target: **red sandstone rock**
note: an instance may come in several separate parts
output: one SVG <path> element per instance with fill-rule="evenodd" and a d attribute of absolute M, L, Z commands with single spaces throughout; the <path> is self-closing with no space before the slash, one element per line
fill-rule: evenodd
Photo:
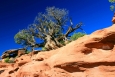
<path fill-rule="evenodd" d="M 114 11 L 114 15 L 112 19 L 112 21 L 115 25 L 115 13 Z"/>
<path fill-rule="evenodd" d="M 78 39 L 78 40 L 72 42 L 61 48 L 55 50 L 40 52 L 34 55 L 23 55 L 15 60 L 16 63 L 12 64 L 1 63 L 0 66 L 0 77 L 115 77 L 115 24 L 110 27 L 100 30 L 98 30 L 94 32 L 90 35 L 87 35 Z"/>
<path fill-rule="evenodd" d="M 24 49 L 10 49 L 12 50 L 8 50 L 3 53 L 1 57 L 3 59 L 8 58 L 6 57 L 15 57 L 16 56 L 20 57 L 20 56 L 25 54 L 26 52 L 26 50 Z M 12 56 L 11 55 L 12 53 Z"/>
<path fill-rule="evenodd" d="M 26 54 L 24 55 L 22 55 L 22 56 L 15 59 L 15 63 L 16 63 L 19 65 L 17 66 L 21 66 L 31 61 L 31 56 L 29 56 Z"/>

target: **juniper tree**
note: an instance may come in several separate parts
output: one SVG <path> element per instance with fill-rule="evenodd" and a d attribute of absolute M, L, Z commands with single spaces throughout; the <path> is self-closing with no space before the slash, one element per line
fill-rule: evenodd
<path fill-rule="evenodd" d="M 29 25 L 27 29 L 28 33 L 29 31 L 29 36 L 27 37 L 31 37 L 29 38 L 26 37 L 25 39 L 21 38 L 21 36 L 16 37 L 15 40 L 16 42 L 18 38 L 19 39 L 22 39 L 22 41 L 25 41 L 24 44 L 31 47 L 31 44 L 34 48 L 34 46 L 39 47 L 44 47 L 48 50 L 55 49 L 64 45 L 59 42 L 62 41 L 67 41 L 70 36 L 69 35 L 76 30 L 79 29 L 84 30 L 81 28 L 82 24 L 83 23 L 79 23 L 75 25 L 74 26 L 71 18 L 70 18 L 68 14 L 68 10 L 64 9 L 61 9 L 53 7 L 48 7 L 47 9 L 46 7 L 46 12 L 44 13 L 38 13 L 38 17 L 37 15 L 36 17 L 33 24 Z M 43 42 L 42 43 L 38 43 L 33 40 L 36 40 L 32 38 L 35 37 L 43 40 Z M 66 24 L 69 22 L 70 22 L 70 25 Z M 27 41 L 30 40 L 32 41 Z M 20 32 L 19 33 L 20 35 Z"/>

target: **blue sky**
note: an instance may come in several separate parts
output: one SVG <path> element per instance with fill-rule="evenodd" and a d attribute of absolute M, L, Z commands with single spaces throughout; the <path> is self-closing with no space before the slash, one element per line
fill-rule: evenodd
<path fill-rule="evenodd" d="M 18 31 L 22 29 L 27 28 L 28 25 L 33 23 L 34 20 L 38 13 L 39 12 L 44 12 L 46 8 L 46 7 L 50 7 L 54 6 L 58 8 L 67 8 L 65 9 L 69 10 L 69 16 L 71 16 L 74 24 L 76 24 L 82 21 L 84 24 L 83 28 L 87 34 L 89 34 L 96 30 L 111 26 L 112 24 L 111 20 L 113 15 L 113 12 L 111 12 L 109 6 L 110 8 L 110 2 L 109 4 L 108 0 L 0 0 L 0 54 L 6 50 L 12 49 L 21 48 L 21 46 L 15 43 L 14 40 L 14 36 Z"/>

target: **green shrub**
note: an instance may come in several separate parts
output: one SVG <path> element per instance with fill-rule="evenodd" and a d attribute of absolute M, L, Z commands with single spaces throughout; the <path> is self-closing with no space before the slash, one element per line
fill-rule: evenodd
<path fill-rule="evenodd" d="M 63 45 L 65 45 L 65 41 L 61 40 L 63 41 L 58 42 L 61 43 Z"/>
<path fill-rule="evenodd" d="M 43 51 L 48 50 L 44 47 L 42 47 L 42 49 Z"/>
<path fill-rule="evenodd" d="M 5 58 L 4 62 L 7 63 L 14 63 L 15 58 L 14 60 L 14 58 L 12 59 L 8 57 L 6 58 Z M 11 59 L 11 60 L 10 61 L 10 59 Z"/>
<path fill-rule="evenodd" d="M 74 33 L 70 38 L 70 40 L 74 41 L 75 40 L 79 38 L 85 36 L 83 35 L 87 35 L 86 34 L 79 32 L 78 33 Z"/>
<path fill-rule="evenodd" d="M 27 49 L 26 54 L 28 54 L 32 51 L 28 51 Z"/>
<path fill-rule="evenodd" d="M 4 62 L 7 63 L 9 63 L 9 57 L 5 58 Z"/>

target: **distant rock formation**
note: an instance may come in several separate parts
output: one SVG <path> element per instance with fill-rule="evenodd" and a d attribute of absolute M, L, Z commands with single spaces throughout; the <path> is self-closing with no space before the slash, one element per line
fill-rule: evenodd
<path fill-rule="evenodd" d="M 3 59 L 9 57 L 9 58 L 12 57 L 16 57 L 16 56 L 20 57 L 20 56 L 25 54 L 26 52 L 26 50 L 24 49 L 10 49 L 12 50 L 8 50 L 3 53 L 1 57 Z"/>
<path fill-rule="evenodd" d="M 104 29 L 98 30 L 89 35 L 86 35 L 82 37 L 77 40 L 70 43 L 63 47 L 59 48 L 55 50 L 41 52 L 37 53 L 38 52 L 33 53 L 33 55 L 29 54 L 26 54 L 16 58 L 15 63 L 0 63 L 0 77 L 115 77 L 115 24 L 111 25 L 113 26 Z"/>

